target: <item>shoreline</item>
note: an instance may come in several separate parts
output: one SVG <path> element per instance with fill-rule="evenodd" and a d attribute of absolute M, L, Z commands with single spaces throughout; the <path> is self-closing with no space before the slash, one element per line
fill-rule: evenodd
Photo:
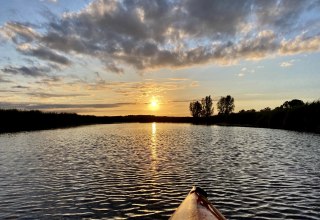
<path fill-rule="evenodd" d="M 0 128 L 0 134 L 33 131 L 56 129 L 98 124 L 133 123 L 150 123 L 154 122 L 163 123 L 187 123 L 197 125 L 211 125 L 226 126 L 247 127 L 264 128 L 288 130 L 303 132 L 307 132 L 320 134 L 320 129 L 319 116 L 311 120 L 305 117 L 302 118 L 292 117 L 288 113 L 284 115 L 284 112 L 254 112 L 234 113 L 230 115 L 216 115 L 206 118 L 180 117 L 165 116 L 143 115 L 113 116 L 102 116 L 80 115 L 73 113 L 59 113 L 35 111 L 9 110 L 0 110 L 0 119 L 1 123 Z M 294 120 L 287 120 L 291 117 Z"/>

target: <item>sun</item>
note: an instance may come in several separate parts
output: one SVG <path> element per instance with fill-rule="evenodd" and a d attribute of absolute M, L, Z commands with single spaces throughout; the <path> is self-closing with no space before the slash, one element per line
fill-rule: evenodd
<path fill-rule="evenodd" d="M 159 104 L 158 100 L 154 97 L 151 97 L 153 98 L 150 100 L 149 106 L 151 110 L 156 110 L 159 108 Z"/>
<path fill-rule="evenodd" d="M 150 104 L 151 104 L 151 107 L 157 107 L 158 105 L 158 104 L 156 100 L 152 100 Z"/>

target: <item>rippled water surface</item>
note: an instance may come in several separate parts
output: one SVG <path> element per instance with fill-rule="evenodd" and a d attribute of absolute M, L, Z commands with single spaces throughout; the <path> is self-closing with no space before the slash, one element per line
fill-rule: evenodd
<path fill-rule="evenodd" d="M 209 199 L 228 219 L 320 219 L 320 135 L 278 130 L 234 127 L 200 126 L 185 124 L 147 124 L 119 124 L 86 126 L 74 128 L 0 135 L 0 219 L 10 218 L 37 219 L 55 218 L 156 219 L 167 219 L 184 198 L 193 185 L 201 186 L 209 193 Z"/>

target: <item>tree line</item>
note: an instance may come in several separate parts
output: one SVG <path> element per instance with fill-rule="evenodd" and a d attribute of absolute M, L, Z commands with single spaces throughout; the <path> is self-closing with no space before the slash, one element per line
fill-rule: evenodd
<path fill-rule="evenodd" d="M 212 98 L 208 96 L 198 101 L 191 102 L 189 107 L 193 117 L 170 117 L 164 116 L 142 115 L 114 116 L 91 116 L 79 115 L 72 113 L 60 113 L 33 111 L 15 110 L 10 110 L 0 109 L 0 133 L 11 132 L 37 130 L 59 128 L 93 124 L 125 123 L 138 122 L 142 123 L 157 122 L 183 123 L 228 125 L 239 126 L 261 127 L 313 132 L 320 133 L 320 101 L 316 101 L 309 103 L 305 103 L 298 99 L 287 101 L 278 107 L 272 109 L 268 107 L 258 111 L 253 109 L 249 110 L 242 110 L 237 113 L 233 113 L 234 109 L 234 100 L 231 96 L 221 97 L 217 102 L 218 114 L 213 116 L 214 111 Z"/>
<path fill-rule="evenodd" d="M 209 95 L 199 101 L 196 101 L 190 102 L 189 109 L 193 117 L 198 118 L 202 117 L 207 118 L 213 115 L 214 112 L 213 101 L 210 95 Z M 235 107 L 234 102 L 234 98 L 229 95 L 225 96 L 227 97 L 221 97 L 217 103 L 218 114 L 224 115 L 228 115 L 232 113 L 233 112 Z"/>
<path fill-rule="evenodd" d="M 190 103 L 189 109 L 193 118 L 193 123 L 200 124 L 213 124 L 224 125 L 243 126 L 256 127 L 273 128 L 290 130 L 315 132 L 320 134 L 320 101 L 315 101 L 310 103 L 306 103 L 298 99 L 294 99 L 290 101 L 286 101 L 281 105 L 273 109 L 267 107 L 259 111 L 254 109 L 248 110 L 242 110 L 237 113 L 233 113 L 235 105 L 234 104 L 234 98 L 229 95 L 225 97 L 221 97 L 217 102 L 218 114 L 213 116 L 212 114 L 208 117 L 206 113 L 207 103 L 211 104 L 208 106 L 213 106 L 211 97 L 207 96 L 200 101 L 194 101 Z M 213 107 L 211 112 L 213 113 Z"/>
<path fill-rule="evenodd" d="M 275 108 L 274 109 L 266 108 L 259 111 L 251 110 L 243 111 L 245 110 L 240 111 L 239 113 L 230 115 L 230 117 L 217 119 L 224 123 L 231 124 L 246 126 L 258 127 L 273 128 L 290 130 L 305 131 L 310 131 L 320 133 L 320 101 L 316 101 L 309 103 L 304 103 L 303 101 L 296 99 L 292 99 L 294 100 L 284 102 L 282 105 Z"/>
<path fill-rule="evenodd" d="M 193 123 L 193 122 L 191 117 L 168 117 L 164 116 L 142 115 L 114 116 L 101 116 L 83 115 L 79 115 L 75 113 L 66 113 L 48 112 L 44 112 L 36 110 L 30 110 L 4 109 L 0 109 L 0 133 L 27 131 L 44 130 L 48 129 L 63 128 L 79 126 L 83 125 L 100 124 L 125 123 L 144 123 L 159 122 L 182 123 Z"/>

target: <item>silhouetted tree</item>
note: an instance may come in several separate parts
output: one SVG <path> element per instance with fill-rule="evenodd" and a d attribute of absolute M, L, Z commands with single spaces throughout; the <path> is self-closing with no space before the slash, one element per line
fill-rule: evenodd
<path fill-rule="evenodd" d="M 233 112 L 235 106 L 234 103 L 234 98 L 229 95 L 225 96 L 227 97 L 221 97 L 217 104 L 217 107 L 219 111 L 219 114 L 223 114 L 228 115 Z"/>
<path fill-rule="evenodd" d="M 191 102 L 189 108 L 192 116 L 195 117 L 200 117 L 202 113 L 203 108 L 202 107 L 201 103 L 198 101 L 193 101 L 195 102 Z"/>
<path fill-rule="evenodd" d="M 271 110 L 271 108 L 270 107 L 266 107 L 266 108 L 260 110 L 260 112 L 270 112 Z"/>
<path fill-rule="evenodd" d="M 247 110 L 246 112 L 251 113 L 255 113 L 257 111 L 254 109 L 249 109 L 251 110 Z"/>
<path fill-rule="evenodd" d="M 207 96 L 201 100 L 202 108 L 201 116 L 204 117 L 208 117 L 212 116 L 214 108 L 213 107 L 213 103 L 211 97 L 212 96 Z"/>
<path fill-rule="evenodd" d="M 290 109 L 303 106 L 304 104 L 304 102 L 302 100 L 294 99 L 293 100 L 284 102 L 284 104 L 279 107 L 285 109 Z"/>

